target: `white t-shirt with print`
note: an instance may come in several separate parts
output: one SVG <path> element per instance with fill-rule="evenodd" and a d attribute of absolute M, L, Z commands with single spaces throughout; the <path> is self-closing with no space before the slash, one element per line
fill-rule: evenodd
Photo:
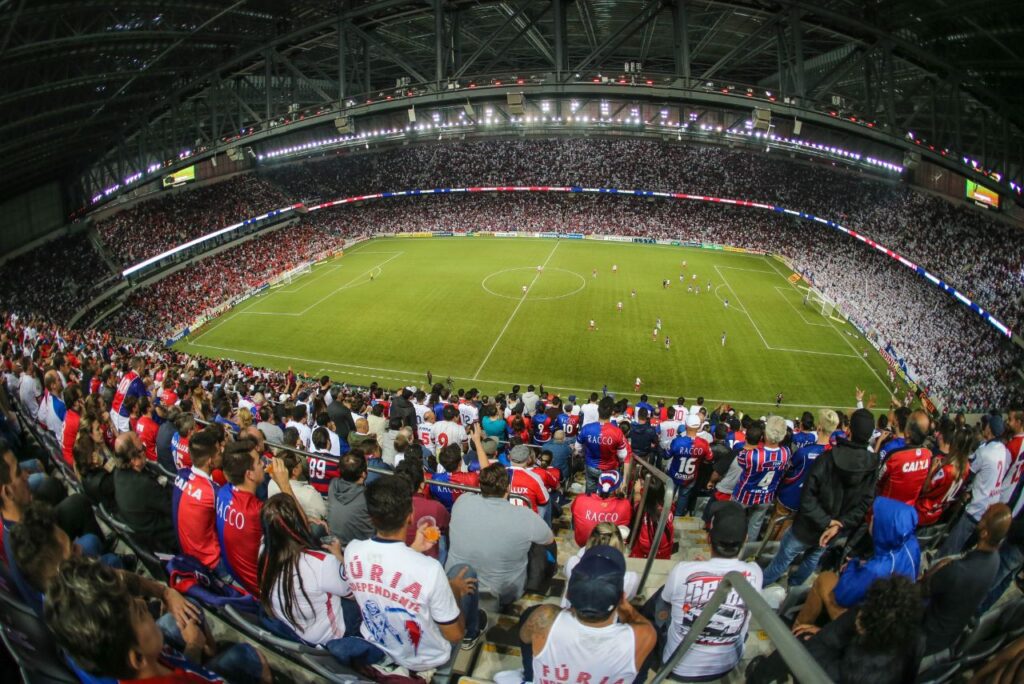
<path fill-rule="evenodd" d="M 460 609 L 443 568 L 437 560 L 413 550 L 400 541 L 373 539 L 351 541 L 345 549 L 346 577 L 362 613 L 361 635 L 389 654 L 396 662 L 414 672 L 437 668 L 447 663 L 451 654 L 451 645 L 442 635 L 438 624 L 450 624 L 459 619 Z"/>
<path fill-rule="evenodd" d="M 294 622 L 285 614 L 281 581 L 272 588 L 271 600 L 275 616 L 290 625 L 304 641 L 314 644 L 322 644 L 345 636 L 345 628 L 341 602 L 343 597 L 349 597 L 351 592 L 344 576 L 342 563 L 331 553 L 309 549 L 305 551 L 298 561 L 298 577 L 293 580 L 293 602 L 292 611 Z M 300 578 L 302 589 L 298 588 Z"/>
<path fill-rule="evenodd" d="M 760 592 L 763 575 L 759 565 L 734 559 L 713 558 L 707 561 L 681 562 L 670 572 L 661 595 L 662 599 L 671 604 L 671 621 L 667 631 L 663 660 L 667 660 L 687 635 L 691 626 L 700 616 L 702 607 L 710 600 L 725 574 L 733 570 L 744 574 L 751 585 Z M 674 670 L 675 675 L 691 678 L 725 674 L 734 668 L 741 659 L 750 618 L 750 611 L 736 592 L 732 590 L 700 637 Z"/>

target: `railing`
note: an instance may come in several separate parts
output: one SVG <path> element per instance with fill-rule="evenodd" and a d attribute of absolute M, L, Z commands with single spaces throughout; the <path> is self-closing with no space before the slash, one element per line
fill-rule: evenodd
<path fill-rule="evenodd" d="M 648 494 L 650 481 L 653 476 L 665 484 L 665 497 L 659 518 L 657 528 L 651 541 L 651 547 L 637 589 L 637 595 L 642 591 L 653 567 L 668 519 L 672 511 L 672 503 L 674 496 L 674 482 L 665 472 L 649 463 L 644 459 L 634 454 L 632 458 L 635 466 L 627 482 L 627 496 L 632 496 L 632 490 L 635 479 L 632 474 L 641 468 L 646 472 L 640 501 L 635 513 L 630 536 L 630 547 L 634 546 L 638 537 L 638 532 Z"/>
<path fill-rule="evenodd" d="M 658 672 L 652 684 L 660 684 L 671 677 L 673 671 L 688 651 L 697 641 L 731 591 L 736 591 L 760 627 L 765 631 L 796 680 L 802 684 L 824 684 L 832 681 L 757 591 L 750 585 L 742 574 L 732 570 L 724 576 L 711 598 L 701 609 L 700 614 L 689 630 L 685 638 Z"/>

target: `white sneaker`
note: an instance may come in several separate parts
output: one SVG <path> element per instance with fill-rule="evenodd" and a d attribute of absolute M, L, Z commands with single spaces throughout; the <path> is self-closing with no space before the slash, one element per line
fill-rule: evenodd
<path fill-rule="evenodd" d="M 524 672 L 521 668 L 517 670 L 511 670 L 499 671 L 492 676 L 492 681 L 496 684 L 524 684 Z"/>

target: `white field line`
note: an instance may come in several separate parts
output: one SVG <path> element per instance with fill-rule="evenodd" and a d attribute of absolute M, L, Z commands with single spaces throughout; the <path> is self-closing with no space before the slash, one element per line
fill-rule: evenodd
<path fill-rule="evenodd" d="M 212 327 L 204 332 L 194 339 L 189 341 L 189 344 L 194 344 L 204 337 L 229 321 L 239 314 L 246 313 L 246 308 L 240 308 L 224 316 L 222 320 Z M 256 304 L 259 300 L 255 297 L 253 297 L 251 302 L 246 305 L 250 308 Z"/>
<path fill-rule="evenodd" d="M 827 328 L 832 327 L 827 323 L 821 323 L 809 321 L 802 311 L 790 300 L 788 298 L 785 293 L 787 290 L 781 286 L 775 286 L 775 289 L 780 295 L 790 306 L 804 321 L 809 326 L 823 327 Z"/>
<path fill-rule="evenodd" d="M 387 263 L 404 254 L 404 252 L 395 252 L 391 257 L 363 272 L 358 275 L 351 280 L 328 293 L 302 310 L 297 312 L 283 312 L 247 311 L 239 312 L 251 315 L 289 316 L 294 317 L 302 316 L 318 305 L 337 293 L 350 287 L 360 279 L 372 273 L 377 272 Z"/>
<path fill-rule="evenodd" d="M 800 349 L 774 347 L 767 343 L 765 338 L 756 324 L 753 318 L 745 306 L 743 305 L 736 292 L 730 285 L 718 266 L 714 266 L 719 275 L 741 306 L 744 314 L 747 316 L 766 348 L 771 351 L 776 351 L 803 354 L 842 357 L 840 358 L 853 358 L 855 355 Z"/>
<path fill-rule="evenodd" d="M 390 379 L 403 383 L 409 382 L 409 377 L 425 377 L 425 371 L 407 371 L 399 369 L 385 368 L 270 353 L 204 344 L 196 346 L 217 351 L 240 354 L 246 354 L 266 358 L 317 364 L 320 371 L 324 370 L 345 372 L 345 369 L 355 369 L 361 371 L 372 371 L 373 375 L 365 376 L 377 379 Z M 709 404 L 726 403 L 737 405 L 775 406 L 775 402 L 758 402 L 741 399 L 723 399 L 707 397 L 705 401 Z M 504 385 L 525 384 L 526 381 L 498 380 L 452 375 L 453 380 L 463 380 L 496 385 Z M 587 388 L 551 385 L 545 384 L 547 388 L 568 392 L 573 392 L 588 396 L 592 392 L 601 392 L 601 388 Z M 638 396 L 634 392 L 609 389 L 609 393 L 618 396 Z M 801 407 L 816 408 L 835 408 L 839 405 L 822 405 L 800 404 Z M 648 394 L 654 398 L 675 399 L 678 395 L 664 395 Z M 381 375 L 380 372 L 408 376 L 403 378 Z"/>
<path fill-rule="evenodd" d="M 472 379 L 477 379 L 480 373 L 484 367 L 514 318 L 525 301 L 530 291 L 542 273 L 542 270 L 538 270 L 533 279 L 527 287 L 526 291 L 522 295 L 519 301 L 494 341 Z M 543 263 L 542 268 L 546 266 L 549 262 L 561 243 L 561 240 L 556 240 L 555 245 Z"/>
<path fill-rule="evenodd" d="M 745 268 L 733 266 L 716 266 L 716 268 L 720 268 L 732 270 L 744 271 L 749 272 L 771 274 L 775 274 L 775 272 L 770 270 L 754 269 Z"/>
<path fill-rule="evenodd" d="M 851 349 L 856 357 L 860 358 L 880 383 L 880 384 L 891 396 L 892 390 L 865 357 L 858 353 L 857 350 L 847 338 L 843 331 L 836 327 L 829 317 L 828 323 Z M 791 286 L 799 292 L 799 290 L 775 265 L 770 258 L 766 260 L 775 272 L 787 282 Z"/>
<path fill-rule="evenodd" d="M 299 292 L 307 287 L 311 284 L 336 271 L 342 267 L 344 263 L 339 263 L 325 268 L 314 277 L 309 278 L 305 283 L 291 289 L 282 288 L 279 291 L 287 293 L 295 293 Z"/>

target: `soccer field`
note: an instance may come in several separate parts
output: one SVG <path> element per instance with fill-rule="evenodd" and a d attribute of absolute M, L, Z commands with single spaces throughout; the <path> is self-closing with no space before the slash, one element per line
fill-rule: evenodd
<path fill-rule="evenodd" d="M 772 257 L 693 248 L 584 240 L 460 238 L 380 238 L 357 244 L 339 257 L 314 266 L 312 272 L 244 302 L 176 344 L 177 349 L 314 375 L 329 374 L 336 382 L 425 385 L 428 369 L 436 382 L 452 376 L 456 387 L 476 387 L 486 393 L 539 382 L 563 395 L 608 389 L 610 393 L 632 395 L 635 377 L 643 379 L 642 391 L 653 397 L 704 396 L 711 406 L 724 401 L 753 412 L 766 412 L 783 391 L 785 412 L 816 407 L 850 408 L 857 385 L 887 406 L 889 391 L 885 362 L 854 328 L 803 304 L 803 293 L 786 279 L 792 273 Z M 694 273 L 702 293 L 686 293 Z M 651 336 L 659 317 L 663 324 L 655 342 Z"/>

